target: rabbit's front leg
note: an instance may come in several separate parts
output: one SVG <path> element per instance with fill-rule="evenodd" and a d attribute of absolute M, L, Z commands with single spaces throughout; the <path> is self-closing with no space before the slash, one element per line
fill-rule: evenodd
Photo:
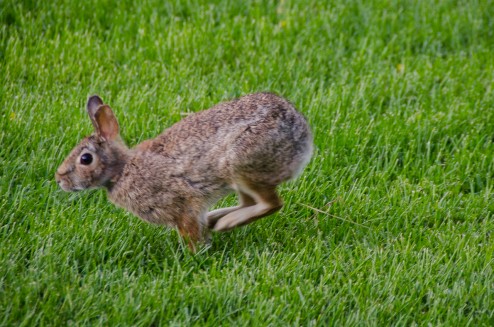
<path fill-rule="evenodd" d="M 187 217 L 183 217 L 185 218 L 178 225 L 178 230 L 183 239 L 187 242 L 188 247 L 191 252 L 195 253 L 197 244 L 203 240 L 202 226 L 196 219 Z"/>

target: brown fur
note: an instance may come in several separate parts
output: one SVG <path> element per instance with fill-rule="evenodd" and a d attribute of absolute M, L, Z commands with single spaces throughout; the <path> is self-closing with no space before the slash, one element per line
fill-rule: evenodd
<path fill-rule="evenodd" d="M 56 180 L 65 191 L 72 191 L 97 187 L 105 187 L 112 202 L 127 209 L 144 220 L 178 228 L 180 234 L 189 240 L 189 246 L 194 249 L 194 244 L 207 238 L 209 229 L 222 231 L 246 224 L 279 210 L 283 204 L 275 190 L 277 185 L 296 176 L 309 161 L 312 151 L 312 135 L 305 120 L 288 101 L 271 93 L 257 93 L 219 104 L 210 109 L 189 116 L 167 129 L 154 139 L 145 141 L 131 149 L 127 148 L 118 135 L 118 123 L 111 109 L 97 96 L 89 97 L 87 109 L 96 133 L 84 139 L 71 153 L 57 171 Z M 220 209 L 207 213 L 207 208 L 233 190 L 239 195 L 239 206 Z M 91 154 L 93 161 L 88 165 L 82 165 L 80 157 L 86 153 Z"/>

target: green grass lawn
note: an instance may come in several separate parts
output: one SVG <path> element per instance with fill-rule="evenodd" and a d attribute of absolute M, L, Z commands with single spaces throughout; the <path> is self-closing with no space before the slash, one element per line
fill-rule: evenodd
<path fill-rule="evenodd" d="M 0 326 L 61 325 L 208 326 L 367 325 L 494 325 L 494 184 L 494 1 L 451 1 L 225 1 L 20 1 L 0 0 Z M 93 130 L 84 110 L 87 96 L 98 92 L 114 109 L 129 146 L 156 135 L 188 113 L 208 108 L 221 101 L 256 91 L 273 91 L 290 99 L 308 119 L 314 131 L 316 151 L 312 161 L 299 179 L 279 188 L 286 206 L 277 214 L 230 233 L 214 234 L 211 248 L 191 255 L 174 230 L 150 225 L 109 203 L 103 190 L 66 194 L 54 183 L 55 170 L 74 145 Z M 222 206 L 236 202 L 232 195 L 217 205 Z"/>

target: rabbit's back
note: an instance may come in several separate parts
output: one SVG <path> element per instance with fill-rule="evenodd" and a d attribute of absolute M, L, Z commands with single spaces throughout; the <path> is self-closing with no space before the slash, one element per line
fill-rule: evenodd
<path fill-rule="evenodd" d="M 276 185 L 295 176 L 306 164 L 312 152 L 312 138 L 310 130 L 304 117 L 287 100 L 270 93 L 257 93 L 219 104 L 207 110 L 189 116 L 166 130 L 154 140 L 149 150 L 173 158 L 181 171 L 200 177 L 209 176 L 211 180 L 218 179 L 226 181 L 234 181 L 240 178 L 259 184 Z"/>

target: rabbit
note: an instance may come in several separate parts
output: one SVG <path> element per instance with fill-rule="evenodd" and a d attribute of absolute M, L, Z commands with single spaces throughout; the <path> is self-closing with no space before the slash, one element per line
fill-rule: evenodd
<path fill-rule="evenodd" d="M 278 211 L 282 206 L 282 201 L 275 190 L 278 185 L 296 177 L 309 162 L 313 151 L 313 137 L 307 121 L 286 99 L 271 93 L 256 93 L 218 104 L 209 109 L 188 116 L 170 127 L 153 139 L 146 140 L 133 148 L 127 148 L 119 134 L 119 124 L 111 108 L 97 94 L 88 98 L 87 112 L 94 127 L 94 133 L 84 139 L 75 147 L 57 170 L 55 176 L 56 182 L 65 191 L 74 191 L 102 187 L 106 189 L 110 201 L 150 223 L 161 224 L 176 228 L 187 241 L 190 249 L 194 251 L 198 243 L 210 240 L 210 231 L 226 231 L 249 223 Z M 238 206 L 208 211 L 209 207 L 231 192 L 236 192 L 239 200 Z"/>

